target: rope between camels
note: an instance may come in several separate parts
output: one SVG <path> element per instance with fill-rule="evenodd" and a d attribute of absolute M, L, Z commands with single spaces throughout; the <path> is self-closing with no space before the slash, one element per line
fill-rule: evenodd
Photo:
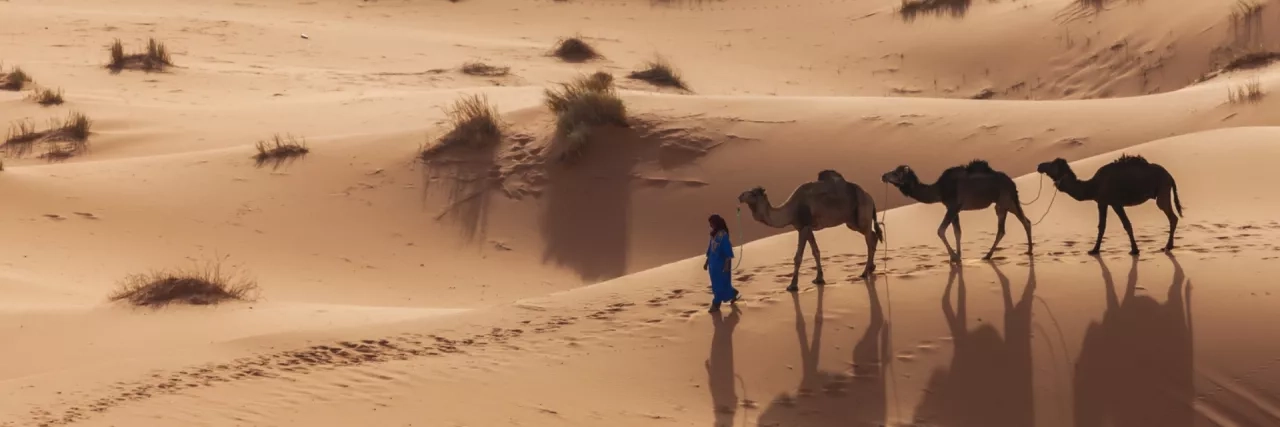
<path fill-rule="evenodd" d="M 1043 188 L 1043 182 L 1044 174 L 1039 174 L 1040 178 L 1039 180 L 1037 196 L 1031 201 L 1026 203 L 1018 202 L 1025 206 L 1027 206 L 1036 202 L 1041 197 Z"/>
<path fill-rule="evenodd" d="M 1056 184 L 1054 194 L 1051 199 L 1050 203 L 1046 210 L 1039 220 L 1038 220 L 1031 225 L 1038 226 L 1047 216 L 1051 210 L 1053 204 L 1056 199 L 1056 195 L 1060 192 L 1056 190 Z"/>

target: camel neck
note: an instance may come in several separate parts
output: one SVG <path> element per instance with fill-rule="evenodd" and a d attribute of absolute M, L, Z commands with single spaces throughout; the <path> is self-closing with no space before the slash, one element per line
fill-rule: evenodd
<path fill-rule="evenodd" d="M 1074 199 L 1081 201 L 1095 200 L 1096 194 L 1096 185 L 1091 180 L 1087 181 L 1081 181 L 1073 174 L 1069 174 L 1054 183 L 1058 189 Z"/>
<path fill-rule="evenodd" d="M 941 202 L 941 196 L 938 187 L 934 184 L 924 184 L 917 181 L 905 185 L 899 188 L 905 195 L 919 202 L 928 204 Z"/>
<path fill-rule="evenodd" d="M 791 225 L 789 218 L 787 218 L 784 210 L 773 207 L 766 197 L 758 203 L 752 206 L 752 215 L 755 220 L 773 228 L 782 228 Z"/>

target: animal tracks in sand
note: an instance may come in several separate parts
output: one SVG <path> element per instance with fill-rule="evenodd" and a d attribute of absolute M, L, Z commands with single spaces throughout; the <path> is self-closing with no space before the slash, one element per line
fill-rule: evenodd
<path fill-rule="evenodd" d="M 516 340 L 533 340 L 532 336 L 551 333 L 584 322 L 633 322 L 638 325 L 662 324 L 664 317 L 626 319 L 623 315 L 637 304 L 625 301 L 612 301 L 597 309 L 587 309 L 584 315 L 557 315 L 544 317 L 544 311 L 530 310 L 536 318 L 518 321 L 519 327 L 493 329 L 461 338 L 452 338 L 439 335 L 408 334 L 370 339 L 340 341 L 298 349 L 264 354 L 174 371 L 157 373 L 140 380 L 117 383 L 109 388 L 64 394 L 62 403 L 29 411 L 30 425 L 53 426 L 75 423 L 120 406 L 186 391 L 242 381 L 266 381 L 292 378 L 322 371 L 426 357 L 448 357 L 459 354 L 476 354 L 488 347 L 513 348 Z M 1229 224 L 1191 223 L 1179 229 L 1179 250 L 1203 254 L 1235 253 L 1247 250 L 1279 252 L 1280 223 Z M 879 274 L 906 278 L 928 269 L 945 268 L 947 260 L 944 252 L 928 244 L 891 249 L 893 263 L 881 263 Z M 790 259 L 773 264 L 754 267 L 736 277 L 738 286 L 750 295 L 760 295 L 751 302 L 766 304 L 777 303 L 777 296 L 786 293 L 782 288 L 745 291 L 762 280 L 789 281 L 793 266 Z M 1038 258 L 1049 257 L 1060 260 L 1084 258 L 1080 242 L 1090 242 L 1093 236 L 1082 234 L 1070 236 L 1056 236 L 1037 242 Z M 824 267 L 831 271 L 847 270 L 861 266 L 860 254 L 842 253 L 824 257 Z M 908 363 L 923 354 L 933 353 L 946 338 L 931 342 L 924 342 L 894 355 L 895 360 Z M 666 307 L 691 294 L 689 289 L 672 289 L 645 301 L 647 307 Z M 697 305 L 670 308 L 665 318 L 689 319 L 706 309 L 700 299 Z M 1129 251 L 1122 235 L 1111 235 L 1103 248 L 1107 256 L 1123 256 Z M 1134 231 L 1143 241 L 1162 242 L 1167 232 L 1163 227 L 1145 227 Z M 853 282 L 861 279 L 850 276 L 845 279 Z M 814 287 L 806 286 L 805 292 L 813 291 Z M 1012 260 L 1020 260 L 1019 256 L 1008 256 Z"/>

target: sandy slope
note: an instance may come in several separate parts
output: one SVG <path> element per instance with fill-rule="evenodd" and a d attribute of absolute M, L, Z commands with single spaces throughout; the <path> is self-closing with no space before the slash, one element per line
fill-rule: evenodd
<path fill-rule="evenodd" d="M 1278 199 L 1253 184 L 1276 157 L 1274 99 L 1233 106 L 1225 94 L 1253 77 L 1272 92 L 1278 76 L 1264 70 L 1233 73 L 1185 88 L 1239 51 L 1273 47 L 1274 6 L 1247 22 L 1231 20 L 1232 1 L 1111 3 L 1101 15 L 1086 16 L 1068 1 L 975 2 L 961 19 L 928 16 L 904 23 L 886 1 L 657 3 L 629 2 L 247 2 L 13 0 L 0 2 L 0 60 L 22 66 L 41 84 L 66 89 L 67 105 L 41 108 L 17 93 L 0 91 L 0 121 L 45 120 L 81 110 L 96 120 L 91 152 L 64 162 L 8 157 L 0 177 L 0 338 L 13 350 L 0 357 L 0 425 L 511 425 L 879 425 L 1156 425 L 1258 425 L 1280 423 L 1270 363 L 1278 352 L 1255 325 L 1268 319 L 1266 277 L 1275 269 Z M 954 278 L 951 305 L 940 304 L 950 278 L 935 231 L 942 208 L 914 205 L 877 182 L 880 174 L 904 162 L 930 180 L 945 168 L 980 156 L 1018 179 L 1024 202 L 1038 193 L 1034 164 L 1056 157 L 1078 160 L 1085 176 L 1121 151 L 1141 152 L 1175 172 L 1188 217 L 1179 229 L 1181 280 L 1168 257 L 1143 254 L 1129 296 L 1108 311 L 1101 268 L 1110 270 L 1118 296 L 1132 282 L 1114 217 L 1104 263 L 1079 254 L 1092 242 L 1094 207 L 1048 192 L 1027 210 L 1036 218 L 1054 206 L 1036 232 L 1035 290 L 1015 226 L 996 265 L 1009 281 L 1007 296 L 997 271 L 974 260 L 987 247 L 994 222 L 989 212 L 966 213 L 964 292 Z M 828 167 L 865 187 L 887 213 L 890 259 L 872 289 L 846 278 L 860 271 L 861 238 L 839 229 L 820 234 L 833 286 L 783 294 L 795 234 L 733 221 L 737 243 L 751 241 L 738 280 L 750 295 L 741 314 L 708 319 L 700 261 L 707 212 L 733 215 L 737 193 L 761 184 L 778 203 L 799 183 Z M 682 69 L 696 93 L 678 94 L 619 78 L 635 126 L 609 132 L 574 165 L 530 166 L 550 141 L 552 117 L 541 106 L 542 86 L 599 68 L 622 75 L 658 51 Z M 106 304 L 105 296 L 124 275 L 224 256 L 262 283 L 264 298 L 256 303 L 146 311 Z M 442 107 L 464 93 L 484 93 L 502 109 L 510 137 L 493 151 L 467 154 L 456 164 L 424 166 L 413 160 L 422 143 L 441 133 Z M 179 67 L 167 73 L 107 73 L 103 45 L 116 36 L 135 47 L 152 35 L 170 43 Z M 254 168 L 251 143 L 275 132 L 306 136 L 313 153 L 291 164 Z M 543 55 L 554 39 L 580 31 L 605 52 L 605 60 L 570 66 Z M 1165 233 L 1163 215 L 1147 205 L 1132 215 L 1152 250 Z M 512 76 L 477 79 L 454 70 L 468 59 L 512 66 Z M 999 100 L 966 100 L 986 88 Z"/>

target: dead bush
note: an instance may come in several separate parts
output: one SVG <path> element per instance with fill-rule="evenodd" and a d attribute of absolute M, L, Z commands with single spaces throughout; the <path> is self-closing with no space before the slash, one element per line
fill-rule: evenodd
<path fill-rule="evenodd" d="M 614 88 L 612 75 L 604 72 L 598 72 L 588 76 L 582 76 L 570 82 L 559 84 L 559 89 L 545 89 L 545 104 L 556 116 L 556 126 L 557 136 L 565 145 L 562 156 L 576 156 L 587 146 L 593 128 L 604 125 L 627 127 L 627 114 L 625 105 Z"/>
<path fill-rule="evenodd" d="M 553 55 L 567 62 L 583 62 L 602 57 L 599 53 L 579 36 L 561 39 L 556 44 L 552 52 Z"/>
<path fill-rule="evenodd" d="M 27 120 L 19 121 L 12 123 L 6 140 L 0 147 L 11 157 L 20 157 L 29 153 L 39 144 L 46 144 L 46 152 L 39 157 L 53 159 L 55 157 L 46 157 L 51 153 L 58 153 L 57 158 L 66 158 L 87 150 L 89 137 L 91 132 L 92 121 L 83 114 L 78 112 L 71 112 L 65 120 L 50 119 L 48 129 L 41 131 L 37 131 L 33 123 Z"/>
<path fill-rule="evenodd" d="M 1256 78 L 1252 78 L 1242 84 L 1228 87 L 1228 102 L 1233 104 L 1244 103 L 1255 103 L 1260 101 L 1264 98 L 1265 94 L 1261 86 L 1260 81 Z"/>
<path fill-rule="evenodd" d="M 938 16 L 943 15 L 949 15 L 956 18 L 963 17 L 971 6 L 972 0 L 901 0 L 901 4 L 899 10 L 899 14 L 902 19 L 906 21 L 912 21 L 922 14 Z"/>
<path fill-rule="evenodd" d="M 663 57 L 658 57 L 646 63 L 645 63 L 642 69 L 630 73 L 628 77 L 632 79 L 645 81 L 657 86 L 671 87 L 683 90 L 688 90 L 688 88 L 677 70 L 668 62 Z"/>
<path fill-rule="evenodd" d="M 256 165 L 260 167 L 271 163 L 275 168 L 295 158 L 303 157 L 309 153 L 309 149 L 304 140 L 300 140 L 291 135 L 287 135 L 283 137 L 276 133 L 271 139 L 258 141 L 255 145 L 257 153 L 254 157 Z"/>
<path fill-rule="evenodd" d="M 28 98 L 42 105 L 46 106 L 59 105 L 64 102 L 63 93 L 61 88 L 56 89 L 44 88 L 40 88 L 33 92 Z"/>
<path fill-rule="evenodd" d="M 107 297 L 112 301 L 123 301 L 133 306 L 159 308 L 170 304 L 211 305 L 229 301 L 252 301 L 257 298 L 258 286 L 255 280 L 243 276 L 234 269 L 223 268 L 223 258 L 215 261 L 180 269 L 161 270 L 131 275 L 122 280 L 116 289 Z"/>
<path fill-rule="evenodd" d="M 455 147 L 488 148 L 498 143 L 501 137 L 503 124 L 496 106 L 490 103 L 486 95 L 482 94 L 464 96 L 455 101 L 453 105 L 446 109 L 446 114 L 451 130 L 421 152 L 422 160 L 430 160 L 431 156 L 442 150 Z"/>
<path fill-rule="evenodd" d="M 150 37 L 146 50 L 138 53 L 126 54 L 122 42 L 116 38 L 110 48 L 110 61 L 106 67 L 116 72 L 126 69 L 134 69 L 146 71 L 162 71 L 166 68 L 173 65 L 169 54 L 165 45 Z"/>
<path fill-rule="evenodd" d="M 464 64 L 460 69 L 464 74 L 475 76 L 492 77 L 507 76 L 510 71 L 510 67 L 489 65 L 481 62 L 469 62 Z"/>
<path fill-rule="evenodd" d="M 28 82 L 32 81 L 31 77 L 27 74 L 19 67 L 15 66 L 8 73 L 0 74 L 0 90 L 15 91 L 19 91 L 23 89 Z"/>

